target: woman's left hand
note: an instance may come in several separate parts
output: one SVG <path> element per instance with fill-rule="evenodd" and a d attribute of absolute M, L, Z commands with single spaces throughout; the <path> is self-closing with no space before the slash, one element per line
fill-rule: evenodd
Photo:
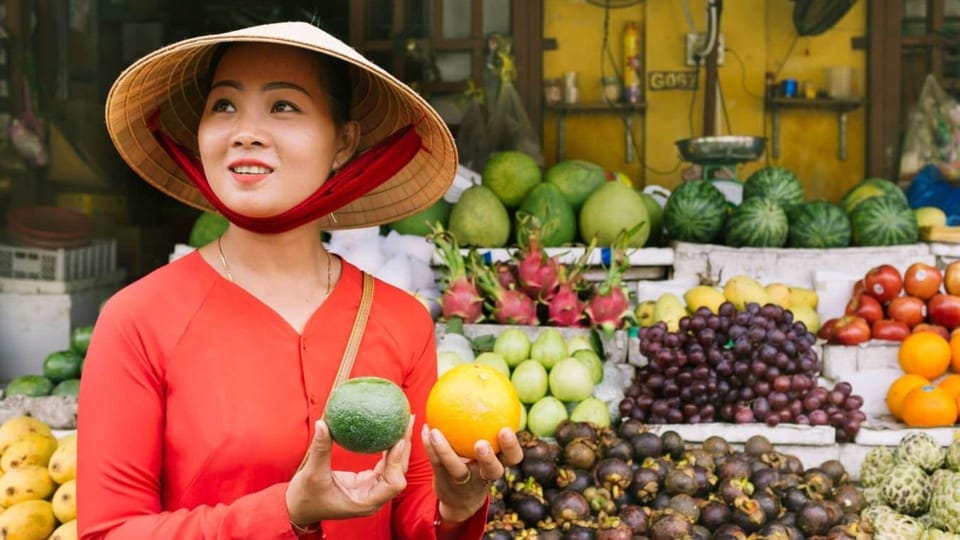
<path fill-rule="evenodd" d="M 441 517 L 446 521 L 455 522 L 463 521 L 474 515 L 483 505 L 489 493 L 489 486 L 503 476 L 505 467 L 518 464 L 522 460 L 523 454 L 515 433 L 509 428 L 502 428 L 498 434 L 500 454 L 495 454 L 489 442 L 481 440 L 475 443 L 477 458 L 472 460 L 457 455 L 441 432 L 424 425 L 421 435 L 423 444 L 433 468 L 435 489 L 439 500 Z"/>

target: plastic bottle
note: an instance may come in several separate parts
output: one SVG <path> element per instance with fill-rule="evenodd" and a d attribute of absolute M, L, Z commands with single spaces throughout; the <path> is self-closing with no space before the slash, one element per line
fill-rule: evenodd
<path fill-rule="evenodd" d="M 643 79 L 641 75 L 641 67 L 642 63 L 639 28 L 635 22 L 631 21 L 626 23 L 623 32 L 623 56 L 624 60 L 623 73 L 623 98 L 625 102 L 634 104 L 640 102 L 643 84 Z"/>

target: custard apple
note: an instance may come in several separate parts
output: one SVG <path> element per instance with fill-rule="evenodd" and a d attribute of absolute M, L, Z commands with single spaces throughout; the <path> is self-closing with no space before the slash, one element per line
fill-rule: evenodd
<path fill-rule="evenodd" d="M 875 532 L 875 527 L 880 514 L 895 512 L 890 507 L 882 503 L 872 503 L 861 512 L 861 524 L 864 528 L 866 532 Z"/>
<path fill-rule="evenodd" d="M 960 535 L 948 532 L 935 528 L 927 528 L 921 537 L 921 540 L 960 540 Z"/>
<path fill-rule="evenodd" d="M 882 512 L 877 515 L 874 525 L 873 540 L 920 540 L 924 530 L 923 525 L 915 518 L 892 511 L 890 512 Z"/>
<path fill-rule="evenodd" d="M 883 501 L 881 493 L 880 486 L 872 486 L 867 488 L 863 488 L 862 491 L 864 498 L 868 505 L 872 505 L 883 504 Z"/>
<path fill-rule="evenodd" d="M 919 431 L 914 431 L 907 434 L 901 441 L 893 455 L 897 464 L 906 463 L 915 465 L 930 473 L 942 466 L 944 461 L 944 451 L 932 436 L 925 432 Z"/>
<path fill-rule="evenodd" d="M 869 487 L 880 486 L 884 481 L 887 475 L 894 464 L 894 451 L 888 447 L 876 447 L 868 452 L 861 467 L 860 476 L 860 482 L 863 487 Z"/>
<path fill-rule="evenodd" d="M 955 472 L 947 469 L 938 469 L 930 475 L 930 479 L 931 489 L 935 489 L 936 487 L 943 479 L 952 474 L 956 474 Z"/>
<path fill-rule="evenodd" d="M 945 465 L 948 469 L 960 472 L 960 439 L 955 439 L 946 450 Z"/>
<path fill-rule="evenodd" d="M 953 533 L 960 533 L 960 473 L 953 473 L 942 476 L 936 488 L 932 490 L 929 507 L 933 525 Z"/>
<path fill-rule="evenodd" d="M 926 512 L 929 503 L 931 491 L 930 481 L 927 475 L 920 467 L 906 463 L 894 465 L 889 473 L 886 480 L 881 487 L 881 494 L 885 503 L 898 512 L 913 516 L 917 516 Z"/>

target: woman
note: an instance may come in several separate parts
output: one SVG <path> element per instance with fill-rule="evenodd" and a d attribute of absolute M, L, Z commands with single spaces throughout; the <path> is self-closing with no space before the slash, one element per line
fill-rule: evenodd
<path fill-rule="evenodd" d="M 349 376 L 383 376 L 403 387 L 414 415 L 405 437 L 384 454 L 353 454 L 333 444 L 321 416 L 363 301 L 361 271 L 327 252 L 320 241 L 321 230 L 387 223 L 426 208 L 442 195 L 453 179 L 457 156 L 451 137 L 438 115 L 416 94 L 333 37 L 305 23 L 281 23 L 182 41 L 141 59 L 118 77 L 107 99 L 106 118 L 112 140 L 127 163 L 147 181 L 183 202 L 223 213 L 232 223 L 220 240 L 162 268 L 115 294 L 102 310 L 88 352 L 79 403 L 78 514 L 81 539 L 293 538 L 442 539 L 480 538 L 485 523 L 488 486 L 523 455 L 509 426 L 499 433 L 500 456 L 484 441 L 477 441 L 475 462 L 457 457 L 439 431 L 423 424 L 425 399 L 437 375 L 432 322 L 415 298 L 382 282 L 376 282 L 369 312 Z"/>

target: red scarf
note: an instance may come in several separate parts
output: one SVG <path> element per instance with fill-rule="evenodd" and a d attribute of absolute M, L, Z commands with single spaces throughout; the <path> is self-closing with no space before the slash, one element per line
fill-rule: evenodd
<path fill-rule="evenodd" d="M 244 229 L 259 233 L 273 234 L 288 231 L 326 215 L 362 197 L 391 178 L 412 160 L 422 147 L 422 142 L 412 123 L 401 128 L 349 162 L 326 181 L 312 194 L 291 209 L 277 215 L 268 217 L 251 217 L 240 214 L 227 207 L 212 190 L 203 172 L 202 165 L 188 150 L 164 133 L 158 126 L 158 110 L 147 120 L 148 127 L 160 145 L 175 162 L 210 203 L 228 220 Z"/>

